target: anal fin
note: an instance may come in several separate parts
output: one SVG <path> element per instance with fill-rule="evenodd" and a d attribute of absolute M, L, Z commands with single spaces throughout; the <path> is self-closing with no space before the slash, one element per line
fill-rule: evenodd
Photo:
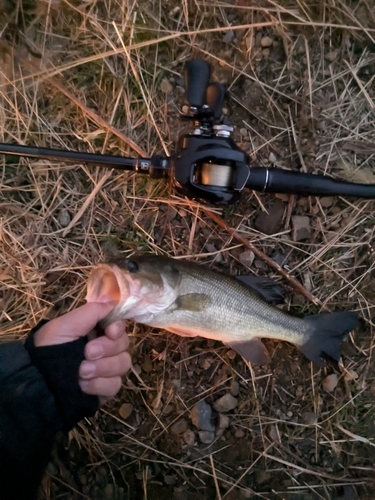
<path fill-rule="evenodd" d="M 240 355 L 246 360 L 250 362 L 255 365 L 264 365 L 269 363 L 271 359 L 267 350 L 265 346 L 259 338 L 254 338 L 247 341 L 242 341 L 226 343 L 226 345 L 232 349 Z"/>

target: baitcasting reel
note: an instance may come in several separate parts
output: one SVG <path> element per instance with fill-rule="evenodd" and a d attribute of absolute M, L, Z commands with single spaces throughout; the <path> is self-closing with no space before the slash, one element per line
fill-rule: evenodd
<path fill-rule="evenodd" d="M 181 194 L 199 201 L 215 204 L 228 204 L 236 202 L 244 188 L 263 192 L 318 196 L 325 195 L 351 196 L 370 199 L 375 198 L 375 184 L 359 184 L 336 180 L 326 176 L 284 170 L 276 168 L 250 167 L 249 156 L 240 149 L 230 137 L 233 129 L 228 121 L 222 118 L 222 107 L 227 94 L 225 86 L 217 82 L 210 82 L 211 73 L 209 64 L 205 60 L 193 59 L 185 65 L 185 85 L 187 105 L 182 107 L 181 118 L 193 121 L 194 131 L 179 138 L 175 154 L 170 157 L 165 157 L 156 155 L 150 158 L 132 158 L 120 156 L 106 155 L 6 144 L 0 143 L 0 154 L 9 154 L 28 157 L 88 163 L 146 174 L 152 177 L 166 177 L 171 179 L 174 189 Z"/>

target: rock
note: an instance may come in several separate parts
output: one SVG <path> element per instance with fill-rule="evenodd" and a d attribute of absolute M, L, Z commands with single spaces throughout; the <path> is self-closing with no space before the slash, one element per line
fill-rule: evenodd
<path fill-rule="evenodd" d="M 235 37 L 234 31 L 232 30 L 228 30 L 230 31 L 227 31 L 223 38 L 223 42 L 227 44 L 231 42 L 232 42 Z"/>
<path fill-rule="evenodd" d="M 214 432 L 215 428 L 213 424 L 212 417 L 212 407 L 203 400 L 197 403 L 192 409 L 190 413 L 190 417 L 192 422 L 198 429 L 207 431 Z"/>
<path fill-rule="evenodd" d="M 237 381 L 233 380 L 231 383 L 230 390 L 231 395 L 235 397 L 236 396 L 238 396 L 239 392 L 239 383 Z"/>
<path fill-rule="evenodd" d="M 238 438 L 243 438 L 245 435 L 245 433 L 243 429 L 237 429 L 235 433 L 235 437 Z"/>
<path fill-rule="evenodd" d="M 247 129 L 243 127 L 243 129 L 242 127 L 239 131 L 242 136 L 247 137 L 248 135 L 248 131 Z"/>
<path fill-rule="evenodd" d="M 62 209 L 59 213 L 58 217 L 58 221 L 62 227 L 66 227 L 70 224 L 71 220 L 71 217 L 69 213 L 66 209 Z"/>
<path fill-rule="evenodd" d="M 200 441 L 205 444 L 209 444 L 212 443 L 215 437 L 215 436 L 214 432 L 206 431 L 199 431 L 198 433 Z"/>
<path fill-rule="evenodd" d="M 324 208 L 328 208 L 332 206 L 334 202 L 334 197 L 332 196 L 329 196 L 325 197 L 321 197 L 319 200 L 320 205 Z"/>
<path fill-rule="evenodd" d="M 263 36 L 260 42 L 261 47 L 263 48 L 267 48 L 271 46 L 273 42 L 272 38 L 268 36 Z"/>
<path fill-rule="evenodd" d="M 211 367 L 211 363 L 209 359 L 205 358 L 200 365 L 201 366 L 203 370 L 207 370 Z"/>
<path fill-rule="evenodd" d="M 181 434 L 186 432 L 188 425 L 186 420 L 184 419 L 180 419 L 171 426 L 170 430 L 172 434 Z"/>
<path fill-rule="evenodd" d="M 310 221 L 309 217 L 305 216 L 296 215 L 291 217 L 292 223 L 292 238 L 294 242 L 304 240 L 310 238 L 311 234 L 311 228 Z"/>
<path fill-rule="evenodd" d="M 173 87 L 168 78 L 163 78 L 161 82 L 160 87 L 161 91 L 166 94 L 171 94 L 173 91 Z"/>
<path fill-rule="evenodd" d="M 270 425 L 268 433 L 270 439 L 275 442 L 280 442 L 280 435 L 278 429 L 279 428 L 275 425 Z"/>
<path fill-rule="evenodd" d="M 212 244 L 210 243 L 206 243 L 205 245 L 205 249 L 210 253 L 214 253 L 217 252 L 217 248 Z"/>
<path fill-rule="evenodd" d="M 152 371 L 153 367 L 153 365 L 151 359 L 149 355 L 146 355 L 141 366 L 143 371 L 147 373 L 149 373 Z"/>
<path fill-rule="evenodd" d="M 237 399 L 233 397 L 230 393 L 228 393 L 223 396 L 217 400 L 215 401 L 214 406 L 213 404 L 215 410 L 220 413 L 222 412 L 224 413 L 232 410 L 236 407 L 238 403 Z"/>
<path fill-rule="evenodd" d="M 119 409 L 119 415 L 125 420 L 130 416 L 133 410 L 133 405 L 129 403 L 123 403 Z"/>
<path fill-rule="evenodd" d="M 325 59 L 326 59 L 330 62 L 332 62 L 336 60 L 338 55 L 338 49 L 330 51 L 329 52 L 325 54 Z"/>
<path fill-rule="evenodd" d="M 349 381 L 356 380 L 359 376 L 357 372 L 353 370 L 348 370 L 345 374 L 344 379 L 345 381 Z"/>
<path fill-rule="evenodd" d="M 270 472 L 262 470 L 258 471 L 256 476 L 256 480 L 258 484 L 259 485 L 263 484 L 269 481 L 271 478 L 272 477 Z"/>
<path fill-rule="evenodd" d="M 81 484 L 81 485 L 85 486 L 88 483 L 87 476 L 83 474 L 81 475 L 79 475 L 79 480 Z"/>
<path fill-rule="evenodd" d="M 269 155 L 269 160 L 271 163 L 275 163 L 277 160 L 277 159 L 274 153 L 272 151 Z"/>
<path fill-rule="evenodd" d="M 216 432 L 216 435 L 219 436 L 223 435 L 224 431 L 228 428 L 230 423 L 230 419 L 229 416 L 221 413 L 220 412 L 218 420 L 218 424 Z"/>
<path fill-rule="evenodd" d="M 300 386 L 297 386 L 295 393 L 296 397 L 299 398 L 297 397 L 302 397 L 304 393 L 304 391 L 303 386 L 299 385 Z"/>
<path fill-rule="evenodd" d="M 276 199 L 274 202 L 267 207 L 267 212 L 261 212 L 257 217 L 254 223 L 254 226 L 257 230 L 269 235 L 277 233 L 281 229 L 282 225 L 282 221 L 284 213 L 284 205 L 281 201 Z"/>
<path fill-rule="evenodd" d="M 170 485 L 175 485 L 177 481 L 177 477 L 174 475 L 166 475 L 165 474 L 164 479 L 165 484 Z"/>
<path fill-rule="evenodd" d="M 302 421 L 307 425 L 313 425 L 317 423 L 317 418 L 314 412 L 304 412 L 301 416 Z"/>
<path fill-rule="evenodd" d="M 338 383 L 338 375 L 335 373 L 328 375 L 322 382 L 323 389 L 327 392 L 333 392 L 336 387 Z"/>
<path fill-rule="evenodd" d="M 255 257 L 254 253 L 250 250 L 246 250 L 239 255 L 239 261 L 244 265 L 248 267 L 251 267 Z"/>
<path fill-rule="evenodd" d="M 183 437 L 185 442 L 188 446 L 194 446 L 195 442 L 195 434 L 191 429 L 187 429 L 184 433 Z"/>
<path fill-rule="evenodd" d="M 114 489 L 112 484 L 110 483 L 108 483 L 104 488 L 103 493 L 104 499 L 112 500 L 114 497 Z"/>

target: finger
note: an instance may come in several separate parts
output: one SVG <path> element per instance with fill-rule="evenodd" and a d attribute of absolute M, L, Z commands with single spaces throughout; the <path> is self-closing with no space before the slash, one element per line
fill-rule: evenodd
<path fill-rule="evenodd" d="M 82 306 L 50 321 L 41 327 L 36 333 L 34 339 L 36 346 L 49 345 L 53 345 L 75 340 L 90 333 L 100 320 L 106 317 L 118 302 L 92 302 Z"/>
<path fill-rule="evenodd" d="M 79 371 L 80 378 L 87 380 L 99 377 L 112 377 L 125 375 L 129 370 L 131 366 L 131 359 L 129 353 L 125 352 L 124 352 L 112 357 L 108 357 L 94 361 L 82 361 Z"/>
<path fill-rule="evenodd" d="M 117 377 L 105 378 L 95 378 L 91 380 L 79 380 L 80 387 L 85 394 L 95 395 L 99 397 L 112 397 L 116 395 L 120 389 L 122 384 L 122 379 L 118 375 Z"/>
<path fill-rule="evenodd" d="M 105 335 L 111 339 L 114 340 L 118 339 L 124 332 L 125 330 L 126 324 L 126 320 L 120 320 L 111 324 L 107 327 L 105 329 Z"/>
<path fill-rule="evenodd" d="M 84 353 L 87 360 L 94 360 L 102 358 L 114 356 L 118 354 L 123 351 L 127 350 L 129 346 L 129 339 L 126 333 L 124 333 L 116 340 L 112 340 L 106 336 L 102 336 L 95 339 L 91 341 L 86 344 Z"/>

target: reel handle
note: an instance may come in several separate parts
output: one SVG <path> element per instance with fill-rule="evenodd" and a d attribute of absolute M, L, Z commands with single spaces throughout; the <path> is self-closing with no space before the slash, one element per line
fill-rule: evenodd
<path fill-rule="evenodd" d="M 226 96 L 226 89 L 224 85 L 217 82 L 209 84 L 206 90 L 205 99 L 206 103 L 211 109 L 213 113 L 213 117 L 214 121 L 219 121 L 221 117 L 224 100 Z"/>
<path fill-rule="evenodd" d="M 211 73 L 209 64 L 205 61 L 200 59 L 194 59 L 186 63 L 184 70 L 185 86 L 185 95 L 188 102 L 192 107 L 198 108 L 202 108 L 205 103 L 206 90 L 209 84 Z"/>

